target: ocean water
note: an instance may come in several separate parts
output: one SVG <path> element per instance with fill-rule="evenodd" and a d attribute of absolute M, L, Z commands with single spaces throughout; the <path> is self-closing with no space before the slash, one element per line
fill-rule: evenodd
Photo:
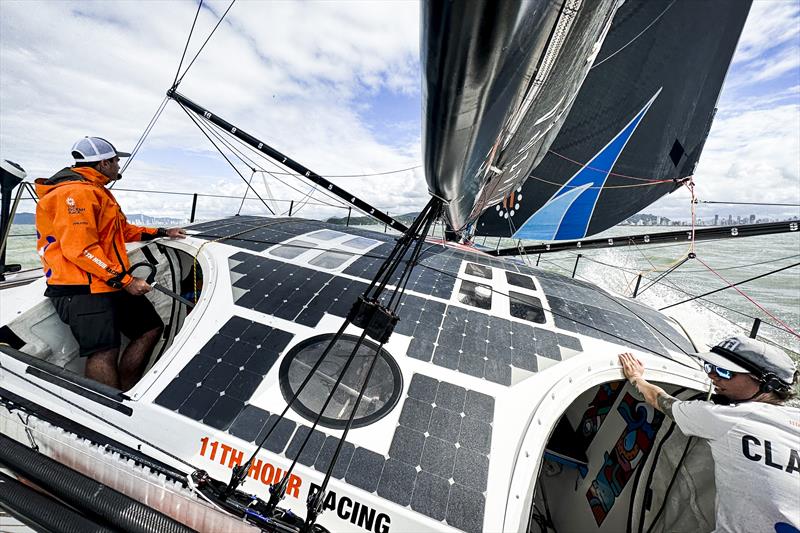
<path fill-rule="evenodd" d="M 697 260 L 689 260 L 657 284 L 645 289 L 648 281 L 688 255 L 689 243 L 592 250 L 582 250 L 576 276 L 617 294 L 631 296 L 639 273 L 644 274 L 637 299 L 657 309 L 717 288 L 800 262 L 800 232 L 767 236 L 697 242 L 695 248 L 696 256 L 717 272 L 713 273 Z M 761 318 L 759 337 L 784 348 L 800 362 L 800 339 L 788 330 L 800 333 L 800 267 L 793 267 L 739 286 L 746 297 L 731 288 L 698 300 L 676 306 L 664 311 L 675 317 L 697 338 L 709 343 L 731 334 L 749 334 L 755 318 Z M 7 253 L 7 263 L 21 263 L 25 269 L 40 266 L 35 247 L 35 228 L 31 225 L 13 225 Z M 538 258 L 540 267 L 570 276 L 575 265 L 577 250 L 524 257 L 524 261 L 534 266 Z M 662 231 L 674 231 L 674 227 L 652 227 L 616 226 L 600 236 L 615 236 Z M 384 232 L 383 226 L 360 226 L 364 228 Z M 503 240 L 500 246 L 513 246 L 517 241 Z M 497 239 L 489 238 L 485 244 L 494 248 Z"/>

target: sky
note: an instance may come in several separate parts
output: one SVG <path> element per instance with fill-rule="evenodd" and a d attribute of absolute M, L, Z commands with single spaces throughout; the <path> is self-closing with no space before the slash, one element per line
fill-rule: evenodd
<path fill-rule="evenodd" d="M 202 106 L 372 204 L 395 215 L 418 210 L 428 199 L 421 163 L 421 100 L 419 62 L 419 5 L 414 2 L 311 2 L 238 0 L 184 78 L 178 90 Z M 110 139 L 121 151 L 134 147 L 172 83 L 197 7 L 196 1 L 66 1 L 0 0 L 0 157 L 17 162 L 27 170 L 29 178 L 46 177 L 71 164 L 70 147 L 80 136 L 93 135 Z M 793 0 L 755 1 L 720 98 L 719 110 L 695 175 L 699 200 L 753 202 L 800 203 L 800 2 Z M 115 189 L 137 189 L 242 196 L 247 187 L 174 101 L 169 103 Z M 288 200 L 270 205 L 285 213 L 290 199 L 295 199 L 295 213 L 313 218 L 347 214 L 346 210 L 318 204 L 317 199 L 330 203 L 320 191 L 314 191 L 314 200 L 303 203 L 313 186 L 286 175 L 271 176 L 257 173 L 251 182 L 261 196 Z M 187 196 L 116 191 L 125 212 L 180 218 L 187 218 L 192 204 Z M 184 65 L 188 63 L 229 4 L 228 0 L 203 2 Z M 799 208 L 699 205 L 699 216 L 756 214 L 779 218 L 799 214 Z M 673 218 L 689 217 L 689 196 L 683 188 L 644 210 Z M 210 218 L 237 213 L 241 201 L 205 197 L 198 201 L 198 218 Z M 241 213 L 267 213 L 260 201 L 246 201 Z M 251 169 L 239 166 L 244 178 L 251 178 Z M 279 170 L 261 160 L 262 168 Z"/>

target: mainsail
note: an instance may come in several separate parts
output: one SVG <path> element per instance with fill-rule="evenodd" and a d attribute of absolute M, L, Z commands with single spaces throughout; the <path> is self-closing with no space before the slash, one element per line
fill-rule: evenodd
<path fill-rule="evenodd" d="M 750 6 L 750 0 L 674 0 L 667 2 L 628 0 L 619 8 L 597 58 L 579 92 L 567 118 L 543 160 L 524 183 L 486 210 L 476 225 L 476 235 L 501 236 L 543 241 L 581 239 L 609 228 L 681 186 L 682 180 L 693 174 L 714 116 L 716 103 Z"/>

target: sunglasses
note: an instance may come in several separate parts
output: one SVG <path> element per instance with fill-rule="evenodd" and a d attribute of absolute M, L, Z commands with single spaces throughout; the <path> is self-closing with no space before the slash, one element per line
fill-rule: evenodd
<path fill-rule="evenodd" d="M 715 373 L 722 379 L 728 380 L 732 378 L 735 372 L 722 368 L 708 362 L 704 362 L 704 371 L 708 374 Z"/>

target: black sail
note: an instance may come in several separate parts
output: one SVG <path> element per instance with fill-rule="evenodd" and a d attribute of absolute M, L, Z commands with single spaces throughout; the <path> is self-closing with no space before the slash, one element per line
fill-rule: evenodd
<path fill-rule="evenodd" d="M 541 0 L 492 2 L 488 0 L 450 1 L 429 0 L 422 3 L 423 140 L 425 169 L 429 192 L 445 202 L 445 215 L 450 226 L 457 231 L 476 221 L 484 209 L 520 185 L 543 156 L 562 124 L 611 24 L 618 0 Z"/>
<path fill-rule="evenodd" d="M 543 160 L 533 170 L 525 183 L 486 210 L 477 222 L 474 234 L 544 241 L 578 239 L 606 230 L 681 186 L 680 180 L 693 174 L 714 116 L 716 103 L 751 4 L 750 0 L 628 0 L 619 8 L 597 58 L 585 80 L 564 123 Z"/>

